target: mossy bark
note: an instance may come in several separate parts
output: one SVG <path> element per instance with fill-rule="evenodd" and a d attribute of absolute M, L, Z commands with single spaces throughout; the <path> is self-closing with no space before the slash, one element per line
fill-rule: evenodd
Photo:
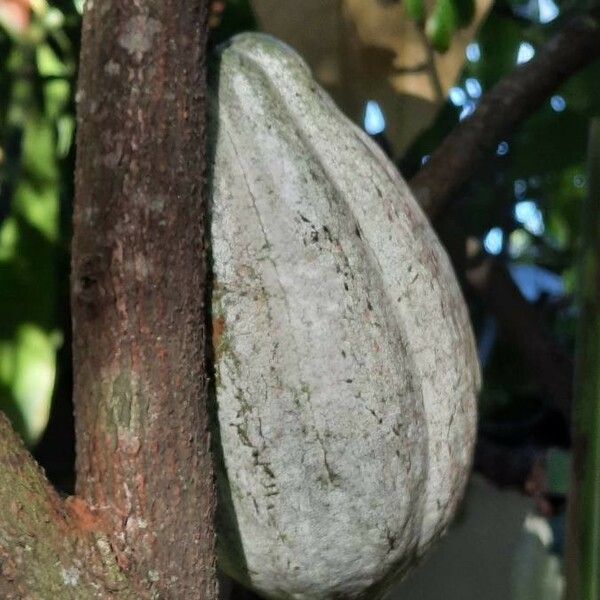
<path fill-rule="evenodd" d="M 63 502 L 49 484 L 41 470 L 27 451 L 4 416 L 0 415 L 0 537 L 0 597 L 7 600 L 59 598 L 78 600 L 104 598 L 128 600 L 140 597 L 117 563 L 105 525 L 80 499 L 70 498 Z"/>

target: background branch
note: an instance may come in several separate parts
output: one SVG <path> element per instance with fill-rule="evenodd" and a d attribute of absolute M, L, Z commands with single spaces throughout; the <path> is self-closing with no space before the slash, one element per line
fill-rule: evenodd
<path fill-rule="evenodd" d="M 436 219 L 460 189 L 478 169 L 482 161 L 488 156 L 505 134 L 538 109 L 556 89 L 577 71 L 589 64 L 600 56 L 600 9 L 595 9 L 587 14 L 574 18 L 541 49 L 531 61 L 517 67 L 510 75 L 505 77 L 483 97 L 475 112 L 456 127 L 435 150 L 426 164 L 411 180 L 410 185 L 421 205 L 432 221 Z"/>
<path fill-rule="evenodd" d="M 430 159 L 409 183 L 413 191 L 431 220 L 438 220 L 445 208 L 506 133 L 537 110 L 557 88 L 576 72 L 591 63 L 600 56 L 600 8 L 570 20 L 529 62 L 519 66 L 485 94 L 473 115 L 458 124 L 433 153 Z M 533 376 L 554 406 L 569 420 L 572 395 L 573 367 L 572 360 L 556 340 L 536 308 L 524 298 L 504 266 L 488 257 L 481 260 L 475 268 L 465 258 L 467 238 L 463 233 L 448 249 L 457 270 L 463 274 L 463 279 L 497 319 L 503 332 L 511 339 L 520 354 L 530 367 Z"/>

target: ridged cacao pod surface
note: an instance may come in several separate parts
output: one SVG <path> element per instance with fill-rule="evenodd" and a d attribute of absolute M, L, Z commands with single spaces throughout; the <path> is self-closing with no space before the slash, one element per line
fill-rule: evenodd
<path fill-rule="evenodd" d="M 219 546 L 222 569 L 268 598 L 298 599 L 373 598 L 396 577 L 406 572 L 446 528 L 461 498 L 469 471 L 476 427 L 476 398 L 479 376 L 473 336 L 465 304 L 447 256 L 402 178 L 376 145 L 335 107 L 299 56 L 283 44 L 262 34 L 243 34 L 221 49 L 212 116 L 215 160 L 212 182 L 213 337 L 216 397 L 223 464 L 220 476 Z"/>

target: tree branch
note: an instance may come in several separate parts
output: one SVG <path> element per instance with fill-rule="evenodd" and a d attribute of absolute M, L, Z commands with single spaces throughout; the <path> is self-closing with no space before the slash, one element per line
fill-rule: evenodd
<path fill-rule="evenodd" d="M 76 185 L 72 271 L 74 392 L 77 444 L 77 494 L 103 516 L 124 570 L 153 597 L 214 599 L 217 594 L 214 526 L 215 489 L 210 447 L 206 361 L 206 328 L 207 268 L 205 256 L 206 207 L 204 189 L 207 158 L 205 151 L 206 99 L 205 59 L 208 0 L 143 0 L 135 2 L 107 0 L 85 3 L 79 85 Z"/>
<path fill-rule="evenodd" d="M 505 134 L 538 109 L 555 90 L 576 72 L 600 57 L 600 8 L 574 18 L 541 49 L 532 60 L 516 68 L 512 73 L 505 77 L 484 96 L 474 113 L 458 125 L 437 148 L 425 165 L 410 182 L 413 191 L 421 205 L 432 221 L 436 219 L 458 191 L 468 180 Z"/>
<path fill-rule="evenodd" d="M 532 60 L 518 67 L 487 93 L 472 116 L 459 123 L 440 145 L 425 165 L 410 182 L 413 191 L 432 220 L 436 220 L 463 184 L 465 184 L 503 135 L 540 107 L 553 92 L 573 74 L 600 56 L 600 8 L 572 20 L 543 47 Z M 531 368 L 532 373 L 555 407 L 568 419 L 572 394 L 573 365 L 569 356 L 556 342 L 535 308 L 526 301 L 503 266 L 489 259 L 476 268 L 467 270 L 462 255 L 466 240 L 463 235 L 462 242 L 449 249 L 454 263 L 460 265 L 470 286 L 497 318 L 503 331 L 511 337 L 521 355 Z"/>
<path fill-rule="evenodd" d="M 26 450 L 4 415 L 0 414 L 0 529 L 0 597 L 6 600 L 57 598 L 68 600 L 108 599 L 117 600 L 134 600 L 141 597 L 130 585 L 119 567 L 101 521 L 80 501 L 72 498 L 63 502 L 49 484 L 41 470 Z"/>

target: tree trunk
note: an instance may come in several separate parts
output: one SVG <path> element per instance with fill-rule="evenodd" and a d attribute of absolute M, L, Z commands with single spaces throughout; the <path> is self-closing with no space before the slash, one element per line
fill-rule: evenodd
<path fill-rule="evenodd" d="M 206 339 L 207 264 L 205 247 L 206 97 L 205 56 L 208 0 L 139 0 L 124 3 L 117 0 L 87 1 L 84 17 L 78 101 L 77 165 L 72 270 L 73 348 L 75 369 L 74 396 L 77 440 L 77 497 L 61 501 L 4 420 L 0 419 L 0 590 L 1 598 L 146 598 L 214 600 L 217 596 L 214 517 L 215 489 L 210 447 Z"/>
<path fill-rule="evenodd" d="M 206 1 L 148 0 L 124 3 L 118 0 L 89 1 L 84 19 L 78 97 L 78 150 L 72 269 L 72 297 L 75 371 L 74 392 L 77 442 L 77 494 L 106 521 L 122 565 L 134 578 L 168 598 L 212 598 L 215 594 L 214 476 L 211 462 L 205 353 L 206 331 L 205 204 L 204 200 L 206 95 L 205 91 Z"/>

